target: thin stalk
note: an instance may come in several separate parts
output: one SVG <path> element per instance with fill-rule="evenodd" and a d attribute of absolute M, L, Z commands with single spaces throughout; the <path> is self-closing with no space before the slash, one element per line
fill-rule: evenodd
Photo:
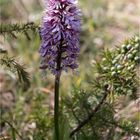
<path fill-rule="evenodd" d="M 60 76 L 58 75 L 56 75 L 55 80 L 55 101 L 54 114 L 54 118 L 55 132 L 55 140 L 59 140 L 59 90 L 60 80 Z"/>
<path fill-rule="evenodd" d="M 59 89 L 60 83 L 61 69 L 61 57 L 62 53 L 61 48 L 62 44 L 62 40 L 61 38 L 60 46 L 58 48 L 57 64 L 57 68 L 58 74 L 55 75 L 55 94 L 54 101 L 55 99 L 54 114 L 54 120 L 55 134 L 55 140 L 59 140 Z"/>

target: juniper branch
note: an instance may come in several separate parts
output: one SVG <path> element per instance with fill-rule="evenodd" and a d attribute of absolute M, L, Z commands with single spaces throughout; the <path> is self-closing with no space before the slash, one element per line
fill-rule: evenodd
<path fill-rule="evenodd" d="M 102 117 L 101 119 L 105 122 L 109 124 L 114 125 L 114 126 L 123 130 L 126 132 L 127 132 L 136 136 L 140 136 L 139 132 L 136 131 L 129 128 L 127 128 L 119 123 L 119 122 L 114 121 L 112 122 Z"/>
<path fill-rule="evenodd" d="M 9 125 L 15 132 L 20 138 L 21 139 L 23 140 L 23 138 L 19 132 L 17 130 L 9 121 L 3 120 L 3 121 Z"/>
<path fill-rule="evenodd" d="M 5 35 L 9 34 L 13 36 L 15 39 L 16 37 L 16 35 L 14 34 L 19 33 L 24 33 L 27 38 L 30 39 L 29 34 L 28 36 L 28 31 L 33 31 L 34 32 L 38 30 L 39 30 L 39 25 L 37 25 L 33 22 L 28 22 L 30 23 L 20 24 L 4 24 L 2 23 L 0 27 L 0 33 L 1 35 Z"/>
<path fill-rule="evenodd" d="M 29 87 L 30 83 L 29 76 L 28 72 L 26 71 L 23 65 L 21 65 L 17 62 L 16 61 L 15 59 L 7 56 L 7 52 L 3 50 L 2 51 L 2 52 L 6 52 L 6 54 L 2 57 L 0 59 L 0 65 L 4 67 L 4 68 L 8 68 L 10 71 L 15 72 L 17 73 L 19 81 L 23 86 L 24 89 L 28 87 Z"/>
<path fill-rule="evenodd" d="M 80 124 L 81 121 L 80 120 L 73 109 L 72 107 L 71 109 L 72 113 L 75 118 L 78 122 Z M 81 129 L 82 134 L 85 136 L 86 136 L 84 131 Z"/>
<path fill-rule="evenodd" d="M 82 121 L 81 121 L 77 127 L 71 131 L 70 136 L 71 137 L 76 133 L 81 130 L 81 128 L 85 126 L 86 124 L 90 122 L 91 119 L 95 116 L 96 112 L 100 110 L 101 107 L 105 101 L 109 92 L 107 89 L 106 90 L 102 99 L 97 106 L 93 109 L 91 113 L 88 113 L 90 114 L 86 117 L 88 118 L 86 118 Z"/>

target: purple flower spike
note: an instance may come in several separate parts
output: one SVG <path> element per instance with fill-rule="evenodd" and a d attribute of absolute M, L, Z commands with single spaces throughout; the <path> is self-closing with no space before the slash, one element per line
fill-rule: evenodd
<path fill-rule="evenodd" d="M 81 26 L 80 20 L 81 14 L 80 10 L 76 7 L 76 4 L 77 0 L 48 0 L 47 7 L 47 9 L 43 18 L 42 25 L 40 32 L 41 37 L 42 39 L 42 43 L 39 51 L 43 60 L 41 64 L 47 66 L 44 68 L 48 68 L 52 73 L 56 75 L 62 71 L 63 70 L 67 71 L 70 68 L 74 70 L 78 67 L 77 61 L 77 57 L 79 53 L 80 49 L 79 48 L 79 38 L 80 24 Z"/>

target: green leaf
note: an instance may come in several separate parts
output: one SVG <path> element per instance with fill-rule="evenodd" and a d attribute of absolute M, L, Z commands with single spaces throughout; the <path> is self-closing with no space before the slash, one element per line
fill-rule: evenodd
<path fill-rule="evenodd" d="M 11 127 L 12 139 L 12 140 L 16 140 L 16 133 L 13 127 Z"/>
<path fill-rule="evenodd" d="M 70 133 L 70 129 L 68 121 L 66 118 L 62 117 L 60 123 L 60 140 L 69 140 L 70 138 L 69 137 Z"/>

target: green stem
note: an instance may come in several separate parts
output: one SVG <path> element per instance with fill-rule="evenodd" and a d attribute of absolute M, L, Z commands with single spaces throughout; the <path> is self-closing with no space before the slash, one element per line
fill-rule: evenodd
<path fill-rule="evenodd" d="M 58 49 L 57 64 L 57 68 L 58 74 L 55 75 L 55 95 L 54 100 L 55 100 L 54 115 L 54 121 L 55 125 L 54 123 L 55 127 L 55 140 L 59 140 L 59 89 L 60 83 L 61 69 L 61 47 L 59 48 Z M 60 47 L 62 45 L 62 41 L 61 40 Z"/>
<path fill-rule="evenodd" d="M 55 80 L 55 101 L 54 114 L 54 118 L 55 132 L 55 140 L 59 140 L 59 89 L 60 79 L 60 75 L 56 75 Z"/>
<path fill-rule="evenodd" d="M 59 140 L 60 136 L 59 138 L 59 89 L 60 83 L 61 69 L 61 57 L 62 53 L 61 49 L 63 48 L 61 48 L 63 40 L 61 38 L 60 45 L 58 48 L 57 64 L 57 69 L 56 67 L 58 74 L 55 75 L 55 94 L 54 101 L 55 99 L 54 112 L 54 119 L 55 133 L 55 140 Z M 61 36 L 62 38 L 62 33 Z"/>

